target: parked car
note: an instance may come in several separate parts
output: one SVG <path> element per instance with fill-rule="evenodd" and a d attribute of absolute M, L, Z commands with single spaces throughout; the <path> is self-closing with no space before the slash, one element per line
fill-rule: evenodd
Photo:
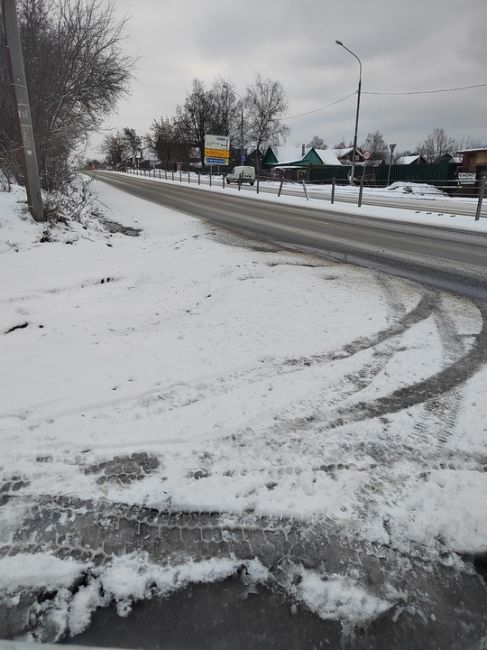
<path fill-rule="evenodd" d="M 255 173 L 255 168 L 252 166 L 236 166 L 226 177 L 227 184 L 230 184 L 232 182 L 238 183 L 239 179 L 241 183 L 247 182 L 251 185 L 254 185 L 256 176 Z"/>

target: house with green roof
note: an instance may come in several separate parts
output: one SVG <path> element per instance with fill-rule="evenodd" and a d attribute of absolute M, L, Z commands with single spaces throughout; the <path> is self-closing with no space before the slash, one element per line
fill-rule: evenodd
<path fill-rule="evenodd" d="M 287 167 L 288 168 L 304 168 L 330 166 L 341 166 L 340 161 L 332 151 L 327 149 L 317 149 L 313 147 L 308 149 L 297 147 L 284 147 L 278 146 L 268 148 L 264 156 L 262 166 L 265 168 Z"/>

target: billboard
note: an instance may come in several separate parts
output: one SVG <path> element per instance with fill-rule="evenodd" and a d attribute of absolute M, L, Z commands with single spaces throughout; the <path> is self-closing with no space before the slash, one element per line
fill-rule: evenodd
<path fill-rule="evenodd" d="M 205 165 L 229 165 L 229 156 L 230 140 L 228 136 L 210 135 L 206 134 L 205 138 L 204 161 Z"/>

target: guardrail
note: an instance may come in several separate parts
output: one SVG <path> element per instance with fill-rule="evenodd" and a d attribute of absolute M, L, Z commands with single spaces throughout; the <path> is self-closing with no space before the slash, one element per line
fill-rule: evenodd
<path fill-rule="evenodd" d="M 368 200 L 376 198 L 380 206 L 380 200 L 391 199 L 397 199 L 398 195 L 388 188 L 397 185 L 397 189 L 403 188 L 403 192 L 400 197 L 418 200 L 434 198 L 440 200 L 471 200 L 461 209 L 477 220 L 482 216 L 483 199 L 486 191 L 486 176 L 482 178 L 479 184 L 478 193 L 463 193 L 458 196 L 445 196 L 439 191 L 441 187 L 451 190 L 463 187 L 459 185 L 440 186 L 423 183 L 401 181 L 399 186 L 396 182 L 389 186 L 385 185 L 381 186 L 368 184 L 364 166 L 359 185 L 345 184 L 334 178 L 330 181 L 316 181 L 306 183 L 304 179 L 297 181 L 287 180 L 283 178 L 278 179 L 273 175 L 259 173 L 256 177 L 255 190 L 258 195 L 262 189 L 261 182 L 267 183 L 266 190 L 277 189 L 277 197 L 281 196 L 285 185 L 293 191 L 302 191 L 304 198 L 309 201 L 310 193 L 314 191 L 312 198 L 328 199 L 328 189 L 331 204 L 335 203 L 339 194 L 341 200 L 352 202 L 356 199 L 357 206 L 362 207 L 364 200 L 364 194 Z M 225 174 L 213 174 L 211 168 L 208 174 L 192 171 L 178 171 L 155 168 L 151 169 L 127 168 L 124 172 L 132 175 L 163 180 L 176 181 L 201 185 L 202 181 L 211 187 L 221 185 L 222 189 L 226 187 Z M 422 186 L 419 194 L 414 192 L 414 186 Z M 239 192 L 243 183 L 240 178 L 237 184 Z M 321 198 L 316 195 L 318 189 L 324 194 Z M 268 183 L 273 183 L 276 187 L 270 187 Z M 386 190 L 390 195 L 386 195 Z"/>

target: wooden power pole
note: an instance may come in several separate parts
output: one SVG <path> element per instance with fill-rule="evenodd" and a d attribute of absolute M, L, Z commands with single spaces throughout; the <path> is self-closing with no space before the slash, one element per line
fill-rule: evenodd
<path fill-rule="evenodd" d="M 42 198 L 34 137 L 33 132 L 28 93 L 26 82 L 25 71 L 19 31 L 15 0 L 2 0 L 2 12 L 4 25 L 5 43 L 7 56 L 10 66 L 11 79 L 15 95 L 16 113 L 21 141 L 21 147 L 23 156 L 24 176 L 29 210 L 35 221 L 45 221 L 45 216 Z"/>

